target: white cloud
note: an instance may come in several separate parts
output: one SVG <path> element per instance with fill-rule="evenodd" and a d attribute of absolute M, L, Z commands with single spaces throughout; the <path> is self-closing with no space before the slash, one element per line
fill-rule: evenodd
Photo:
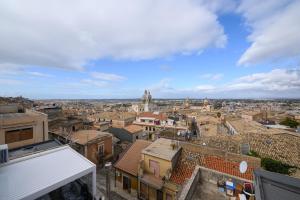
<path fill-rule="evenodd" d="M 151 89 L 149 90 L 160 93 L 163 92 L 172 91 L 175 89 L 170 86 L 171 84 L 171 80 L 173 79 L 168 78 L 164 78 L 162 79 L 158 82 L 159 83 L 154 84 L 148 88 Z"/>
<path fill-rule="evenodd" d="M 91 86 L 95 86 L 101 88 L 105 87 L 109 84 L 105 81 L 100 81 L 89 79 L 84 79 L 82 80 L 81 80 L 79 84 L 76 86 L 82 86 L 82 84 L 84 85 Z"/>
<path fill-rule="evenodd" d="M 3 63 L 1 64 L 0 62 L 0 75 L 16 75 L 23 71 L 23 70 L 22 66 L 14 64 L 7 63 Z"/>
<path fill-rule="evenodd" d="M 13 79 L 8 79 L 2 78 L 4 79 L 0 79 L 0 85 L 19 85 L 23 83 L 22 81 Z"/>
<path fill-rule="evenodd" d="M 102 0 L 87 0 L 83 1 L 55 0 L 48 1 L 30 0 L 25 1 L 9 0 L 2 0 L 0 4 L 0 63 L 6 63 L 35 66 L 45 66 L 75 69 L 81 69 L 92 60 L 104 58 L 125 59 L 131 59 L 135 60 L 156 58 L 184 52 L 196 52 L 208 47 L 223 47 L 227 40 L 222 27 L 217 20 L 217 14 L 224 3 L 214 2 L 214 6 L 206 1 L 176 0 L 155 1 L 143 0 L 125 0 L 121 1 L 115 0 L 106 1 Z"/>
<path fill-rule="evenodd" d="M 39 77 L 50 78 L 48 77 L 53 77 L 53 75 L 40 72 L 34 71 L 26 71 L 26 67 L 19 65 L 15 64 L 11 64 L 3 63 L 4 64 L 0 64 L 0 75 L 9 76 L 14 76 L 19 75 L 17 76 L 23 75 L 27 75 Z"/>
<path fill-rule="evenodd" d="M 293 90 L 295 89 L 300 91 L 300 69 L 274 69 L 274 70 L 264 73 L 257 73 L 250 75 L 241 77 L 234 82 L 236 83 L 233 83 L 227 86 L 226 89 L 231 90 L 248 90 L 252 89 L 256 90 L 271 91 L 276 92 L 278 91 Z"/>
<path fill-rule="evenodd" d="M 243 0 L 238 8 L 238 12 L 245 16 L 246 22 L 249 26 L 252 33 L 249 35 L 248 39 L 251 43 L 251 45 L 241 57 L 238 62 L 239 65 L 252 64 L 267 61 L 274 61 L 284 59 L 300 59 L 300 28 L 299 24 L 300 14 L 300 0 L 263 0 L 265 1 L 257 0 Z"/>
<path fill-rule="evenodd" d="M 221 80 L 219 79 L 223 78 L 224 75 L 220 73 L 214 74 L 209 73 L 201 75 L 201 78 L 212 80 Z"/>
<path fill-rule="evenodd" d="M 200 85 L 196 87 L 196 90 L 199 91 L 207 91 L 205 92 L 211 91 L 215 89 L 216 89 L 216 87 L 212 85 Z"/>
<path fill-rule="evenodd" d="M 44 73 L 33 71 L 32 72 L 28 72 L 29 75 L 40 77 L 46 77 L 44 78 L 54 77 L 52 75 Z"/>
<path fill-rule="evenodd" d="M 107 81 L 121 81 L 126 79 L 125 77 L 115 74 L 106 73 L 96 72 L 92 72 L 91 75 L 93 78 Z"/>
<path fill-rule="evenodd" d="M 226 83 L 221 85 L 213 84 L 215 85 L 199 85 L 192 88 L 176 88 L 171 86 L 170 79 L 162 79 L 155 87 L 149 88 L 154 90 L 156 94 L 166 98 L 171 98 L 169 97 L 178 98 L 187 97 L 187 96 L 196 98 L 200 97 L 204 97 L 208 96 L 212 98 L 300 98 L 300 68 L 294 69 L 275 69 L 268 72 L 260 73 L 256 73 L 245 76 L 240 77 L 231 82 Z"/>

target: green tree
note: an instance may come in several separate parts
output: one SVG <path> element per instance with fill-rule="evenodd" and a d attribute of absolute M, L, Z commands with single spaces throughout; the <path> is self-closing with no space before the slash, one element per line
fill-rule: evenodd
<path fill-rule="evenodd" d="M 295 168 L 291 166 L 283 163 L 279 161 L 271 159 L 272 158 L 262 158 L 261 161 L 261 166 L 266 170 L 273 172 L 284 174 L 290 174 L 290 168 Z"/>
<path fill-rule="evenodd" d="M 287 117 L 282 121 L 279 123 L 282 125 L 289 126 L 291 128 L 297 128 L 297 127 L 299 124 L 300 123 L 288 117 Z"/>

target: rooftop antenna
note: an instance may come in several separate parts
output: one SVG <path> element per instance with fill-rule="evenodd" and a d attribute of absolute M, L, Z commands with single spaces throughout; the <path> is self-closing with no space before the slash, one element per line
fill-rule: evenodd
<path fill-rule="evenodd" d="M 247 170 L 248 166 L 247 162 L 246 161 L 242 161 L 239 166 L 240 173 L 244 174 Z"/>

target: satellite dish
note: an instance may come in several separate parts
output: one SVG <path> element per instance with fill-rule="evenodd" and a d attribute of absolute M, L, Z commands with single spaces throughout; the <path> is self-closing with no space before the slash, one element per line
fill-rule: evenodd
<path fill-rule="evenodd" d="M 239 166 L 240 173 L 242 173 L 242 174 L 246 172 L 247 170 L 247 168 L 248 166 L 246 161 L 242 161 Z"/>

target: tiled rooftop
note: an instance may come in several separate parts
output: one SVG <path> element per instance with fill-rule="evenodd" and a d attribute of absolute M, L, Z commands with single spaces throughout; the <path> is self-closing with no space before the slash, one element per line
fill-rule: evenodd
<path fill-rule="evenodd" d="M 141 151 L 145 148 L 151 144 L 151 142 L 144 140 L 136 140 L 136 142 L 132 144 L 132 145 L 123 156 L 123 157 L 120 158 L 115 165 L 116 168 L 128 173 L 134 176 L 137 176 L 138 174 L 138 165 L 141 159 Z"/>
<path fill-rule="evenodd" d="M 181 185 L 188 179 L 190 178 L 194 170 L 196 165 L 199 165 L 209 169 L 215 170 L 219 172 L 228 174 L 234 176 L 249 180 L 253 180 L 253 175 L 254 167 L 248 166 L 246 173 L 242 174 L 239 171 L 239 163 L 232 161 L 226 161 L 225 158 L 219 156 L 203 154 L 204 153 L 190 151 L 184 148 L 182 152 L 179 160 L 176 166 L 173 170 L 171 175 L 170 180 L 176 184 Z"/>
<path fill-rule="evenodd" d="M 94 130 L 79 130 L 81 131 L 74 132 L 72 136 L 72 139 L 78 143 L 84 145 L 89 142 L 93 140 L 108 136 L 112 136 L 111 134 L 107 132 L 103 132 Z"/>
<path fill-rule="evenodd" d="M 161 120 L 167 120 L 167 116 L 163 113 L 159 113 L 157 114 L 150 112 L 144 112 L 140 114 L 139 117 L 153 118 Z"/>
<path fill-rule="evenodd" d="M 107 132 L 103 132 L 95 130 L 79 130 L 81 131 L 73 132 L 71 136 L 72 141 L 73 141 L 81 145 L 84 145 L 94 140 L 109 136 L 111 136 L 113 135 Z M 55 134 L 59 135 L 66 138 L 68 136 L 66 133 L 60 132 L 55 132 Z"/>
<path fill-rule="evenodd" d="M 170 179 L 170 181 L 175 183 L 179 185 L 183 184 L 185 181 L 185 180 L 190 178 L 194 170 L 195 166 L 193 165 L 184 164 L 180 160 L 178 164 L 172 172 Z"/>
<path fill-rule="evenodd" d="M 244 174 L 240 173 L 239 168 L 239 163 L 227 161 L 226 162 L 223 158 L 215 156 L 206 156 L 204 160 L 204 167 L 218 171 L 224 173 L 228 174 L 242 178 L 249 180 L 253 180 L 253 174 L 254 168 L 249 166 L 248 167 L 247 171 Z"/>
<path fill-rule="evenodd" d="M 141 131 L 144 129 L 142 127 L 138 125 L 132 125 L 134 124 L 126 126 L 125 125 L 124 129 L 131 133 L 136 133 Z"/>

